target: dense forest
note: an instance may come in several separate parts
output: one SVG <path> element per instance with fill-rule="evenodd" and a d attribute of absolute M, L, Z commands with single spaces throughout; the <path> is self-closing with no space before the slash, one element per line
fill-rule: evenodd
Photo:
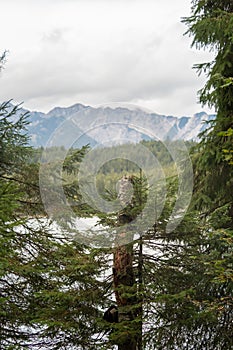
<path fill-rule="evenodd" d="M 182 19 L 188 28 L 187 33 L 193 37 L 193 45 L 200 49 L 208 48 L 216 53 L 213 62 L 196 66 L 199 72 L 207 74 L 206 86 L 199 92 L 200 103 L 215 107 L 217 115 L 203 134 L 199 143 L 187 142 L 186 146 L 192 165 L 194 186 L 191 201 L 184 211 L 183 206 L 190 188 L 182 187 L 183 196 L 175 215 L 173 210 L 181 191 L 179 171 L 184 174 L 187 159 L 183 157 L 179 168 L 168 150 L 181 147 L 178 142 L 141 141 L 138 154 L 145 148 L 155 157 L 163 170 L 163 177 L 158 177 L 149 159 L 142 154 L 144 168 L 126 158 L 137 145 L 129 144 L 93 150 L 87 145 L 80 149 L 67 150 L 63 147 L 34 149 L 28 146 L 27 125 L 27 114 L 14 118 L 20 106 L 12 107 L 9 101 L 0 104 L 0 348 L 5 350 L 38 349 L 163 350 L 231 350 L 233 345 L 232 335 L 233 285 L 232 258 L 233 223 L 233 147 L 233 8 L 232 1 L 193 0 L 192 5 L 192 16 Z M 99 225 L 90 231 L 80 232 L 76 218 L 94 218 Z M 95 164 L 96 158 L 102 166 L 97 170 L 94 185 L 83 165 L 89 154 L 89 164 Z M 95 205 L 94 186 L 97 190 L 99 203 L 103 200 L 103 211 Z M 166 228 L 171 219 L 176 222 L 172 230 Z M 0 70 L 5 63 L 5 53 L 0 58 Z"/>

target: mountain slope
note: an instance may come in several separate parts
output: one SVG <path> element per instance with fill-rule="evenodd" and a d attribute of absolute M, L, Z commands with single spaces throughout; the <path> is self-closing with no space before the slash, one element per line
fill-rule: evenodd
<path fill-rule="evenodd" d="M 154 113 L 149 113 L 139 109 L 132 110 L 124 107 L 111 108 L 109 107 L 102 107 L 96 108 L 80 104 L 76 104 L 66 108 L 56 107 L 46 114 L 39 112 L 29 112 L 29 122 L 28 129 L 31 144 L 36 147 L 43 146 L 62 146 L 69 147 L 80 146 L 89 143 L 93 146 L 97 144 L 107 145 L 120 144 L 128 142 L 138 142 L 143 139 L 155 139 L 164 141 L 165 139 L 176 140 L 180 139 L 187 140 L 198 140 L 198 134 L 207 127 L 206 121 L 214 119 L 215 115 L 208 115 L 204 112 L 198 113 L 191 117 L 183 116 L 179 118 L 178 117 L 161 115 Z"/>

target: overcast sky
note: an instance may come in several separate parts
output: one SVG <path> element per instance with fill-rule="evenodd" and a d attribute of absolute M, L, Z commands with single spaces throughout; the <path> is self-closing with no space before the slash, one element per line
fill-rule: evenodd
<path fill-rule="evenodd" d="M 0 53 L 8 49 L 7 61 L 0 77 L 0 101 L 13 98 L 17 102 L 24 102 L 24 108 L 46 112 L 56 106 L 67 106 L 78 103 L 94 105 L 116 102 L 124 102 L 136 104 L 161 114 L 184 115 L 191 115 L 203 109 L 197 102 L 197 91 L 204 85 L 205 77 L 198 77 L 192 67 L 194 63 L 208 61 L 211 56 L 206 52 L 200 52 L 190 48 L 191 38 L 182 36 L 187 28 L 180 22 L 181 17 L 190 15 L 191 0 L 172 0 L 166 1 L 154 0 L 21 0 L 0 0 Z"/>

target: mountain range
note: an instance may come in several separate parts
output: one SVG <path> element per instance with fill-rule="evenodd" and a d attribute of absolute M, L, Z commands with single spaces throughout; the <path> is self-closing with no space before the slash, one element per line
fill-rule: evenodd
<path fill-rule="evenodd" d="M 46 146 L 52 146 L 79 147 L 88 143 L 92 146 L 98 144 L 107 145 L 120 144 L 130 142 L 136 143 L 144 139 L 157 139 L 163 141 L 168 139 L 173 140 L 191 140 L 198 141 L 198 135 L 207 128 L 207 122 L 214 119 L 216 115 L 209 115 L 204 112 L 197 113 L 192 116 L 181 116 L 181 117 L 161 115 L 154 113 L 150 113 L 139 108 L 130 109 L 125 107 L 111 107 L 107 106 L 97 107 L 86 106 L 78 103 L 68 107 L 56 107 L 47 113 L 32 111 L 21 109 L 21 113 L 28 112 L 29 117 L 28 132 L 30 139 L 30 144 L 35 147 Z"/>

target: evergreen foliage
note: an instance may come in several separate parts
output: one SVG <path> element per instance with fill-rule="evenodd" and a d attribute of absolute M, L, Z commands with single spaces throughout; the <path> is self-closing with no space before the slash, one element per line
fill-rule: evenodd
<path fill-rule="evenodd" d="M 196 182 L 198 187 L 198 199 L 203 211 L 204 205 L 210 210 L 214 210 L 223 205 L 232 203 L 233 173 L 233 169 L 230 163 L 232 152 L 232 148 L 233 136 L 231 131 L 233 126 L 233 39 L 232 35 L 233 27 L 233 6 L 231 1 L 193 1 L 192 16 L 183 20 L 189 26 L 188 33 L 193 36 L 193 44 L 200 48 L 208 48 L 215 53 L 215 57 L 212 63 L 200 64 L 195 66 L 200 72 L 204 71 L 207 75 L 208 79 L 206 85 L 200 92 L 200 101 L 204 104 L 208 104 L 215 107 L 217 114 L 217 118 L 211 122 L 210 128 L 202 135 L 202 141 L 199 148 L 198 160 L 195 168 L 198 181 Z"/>
<path fill-rule="evenodd" d="M 32 162 L 32 151 L 27 145 L 27 137 L 25 133 L 26 115 L 21 115 L 19 106 L 13 107 L 10 102 L 5 102 L 0 107 L 0 143 L 1 147 L 0 170 L 0 316 L 1 320 L 0 329 L 0 348 L 5 350 L 26 348 L 35 349 L 67 349 L 71 347 L 79 349 L 95 349 L 97 340 L 94 335 L 95 331 L 102 332 L 98 325 L 98 320 L 101 316 L 99 310 L 103 293 L 103 283 L 100 277 L 102 265 L 96 258 L 96 253 L 77 243 L 75 239 L 63 233 L 59 227 L 50 222 L 46 217 L 41 205 L 38 180 L 38 169 L 39 165 Z M 74 154 L 64 164 L 67 173 L 74 164 Z M 81 151 L 75 154 L 79 161 L 82 155 Z M 104 254 L 101 261 L 105 262 Z"/>
<path fill-rule="evenodd" d="M 232 258 L 233 212 L 233 170 L 231 162 L 232 149 L 233 97 L 233 64 L 233 9 L 231 1 L 222 1 L 201 0 L 193 2 L 192 15 L 182 20 L 189 26 L 188 33 L 193 36 L 193 44 L 198 48 L 208 48 L 216 54 L 212 63 L 195 65 L 200 73 L 204 71 L 207 75 L 208 80 L 205 86 L 200 92 L 200 101 L 204 104 L 208 104 L 215 107 L 217 114 L 216 120 L 212 121 L 208 130 L 201 135 L 202 139 L 195 151 L 193 158 L 194 162 L 195 188 L 193 200 L 193 209 L 197 211 L 199 224 L 195 231 L 195 249 L 189 253 L 190 261 L 194 263 L 191 275 L 194 281 L 191 294 L 188 293 L 188 300 L 194 304 L 189 311 L 192 316 L 190 337 L 193 336 L 190 348 L 201 349 L 231 349 L 233 344 L 231 335 L 232 313 L 232 289 L 233 285 Z M 190 321 L 187 319 L 184 323 L 186 330 Z M 186 263 L 185 270 L 193 265 Z M 182 261 L 185 262 L 185 255 Z"/>

